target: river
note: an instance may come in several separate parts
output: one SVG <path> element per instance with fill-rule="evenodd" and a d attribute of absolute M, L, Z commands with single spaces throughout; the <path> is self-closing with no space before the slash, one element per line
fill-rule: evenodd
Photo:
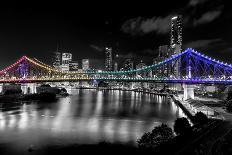
<path fill-rule="evenodd" d="M 136 144 L 136 141 L 142 134 L 151 130 L 156 126 L 162 123 L 167 123 L 171 128 L 176 118 L 185 116 L 180 108 L 172 101 L 162 96 L 139 93 L 128 91 L 110 90 L 70 89 L 71 96 L 60 98 L 55 102 L 51 103 L 39 103 L 35 102 L 25 103 L 13 106 L 1 107 L 0 112 L 0 148 L 12 150 L 20 152 L 32 145 L 38 149 L 51 145 L 62 146 L 72 144 L 88 144 L 97 143 L 102 141 L 113 142 Z"/>

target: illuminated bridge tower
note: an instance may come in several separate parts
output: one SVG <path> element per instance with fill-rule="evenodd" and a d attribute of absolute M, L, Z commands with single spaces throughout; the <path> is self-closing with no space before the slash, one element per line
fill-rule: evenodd
<path fill-rule="evenodd" d="M 171 32 L 170 45 L 171 55 L 177 54 L 181 52 L 182 50 L 182 26 L 183 28 L 182 21 L 182 16 L 178 15 L 171 18 Z M 176 77 L 180 77 L 180 60 L 174 63 L 176 64 L 173 64 L 172 71 L 176 76 Z"/>

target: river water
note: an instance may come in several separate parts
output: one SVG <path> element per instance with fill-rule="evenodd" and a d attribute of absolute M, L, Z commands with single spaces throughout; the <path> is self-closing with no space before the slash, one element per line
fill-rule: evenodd
<path fill-rule="evenodd" d="M 8 149 L 20 152 L 24 151 L 31 145 L 37 149 L 40 149 L 49 145 L 53 145 L 60 146 L 72 144 L 82 144 L 97 143 L 103 141 L 136 144 L 136 140 L 144 133 L 149 131 L 161 123 L 165 123 L 172 127 L 176 118 L 184 116 L 183 111 L 170 100 L 162 96 L 131 92 L 132 91 L 104 90 L 70 89 L 71 96 L 60 98 L 55 102 L 51 103 L 41 103 L 33 102 L 7 107 L 3 106 L 0 110 L 0 148 L 4 149 Z"/>

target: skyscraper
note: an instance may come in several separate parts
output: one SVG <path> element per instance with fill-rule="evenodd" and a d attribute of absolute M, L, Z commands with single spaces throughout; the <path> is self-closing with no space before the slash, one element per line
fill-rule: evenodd
<path fill-rule="evenodd" d="M 112 48 L 110 47 L 106 47 L 105 50 L 105 70 L 110 71 L 112 71 L 113 66 L 112 53 Z"/>
<path fill-rule="evenodd" d="M 52 63 L 53 67 L 57 68 L 55 69 L 60 69 L 61 63 L 61 52 L 57 51 L 53 53 Z"/>
<path fill-rule="evenodd" d="M 59 70 L 61 69 L 62 59 L 62 52 L 60 50 L 60 45 L 58 41 L 57 46 L 57 48 L 55 52 L 53 52 L 52 59 L 52 63 L 53 67 Z"/>
<path fill-rule="evenodd" d="M 89 59 L 82 59 L 82 70 L 85 71 L 89 70 Z"/>
<path fill-rule="evenodd" d="M 69 64 L 69 71 L 78 71 L 78 66 L 79 66 L 77 61 L 71 61 Z"/>
<path fill-rule="evenodd" d="M 141 60 L 139 64 L 136 65 L 136 69 L 141 69 L 146 67 L 146 64 Z M 136 72 L 136 76 L 139 77 L 146 77 L 146 72 Z"/>
<path fill-rule="evenodd" d="M 62 53 L 62 67 L 61 65 L 62 71 L 69 71 L 69 67 L 70 63 L 72 60 L 72 54 L 70 53 Z"/>
<path fill-rule="evenodd" d="M 159 56 L 157 57 L 165 58 L 169 57 L 169 52 L 170 54 L 169 49 L 169 45 L 161 45 L 161 47 L 160 45 L 158 49 L 159 53 Z"/>
<path fill-rule="evenodd" d="M 114 58 L 114 71 L 118 71 L 119 66 L 118 62 L 119 64 L 119 55 L 117 53 Z"/>
<path fill-rule="evenodd" d="M 130 59 L 126 59 L 124 65 L 124 70 L 133 70 L 133 61 Z"/>
<path fill-rule="evenodd" d="M 182 26 L 183 28 L 182 20 L 182 16 L 180 15 L 178 15 L 171 18 L 171 34 L 170 45 L 173 50 L 177 44 L 178 45 L 180 46 L 180 51 L 174 51 L 176 52 L 180 52 L 182 48 Z M 172 53 L 175 54 L 177 53 Z"/>
<path fill-rule="evenodd" d="M 178 15 L 171 18 L 171 34 L 170 45 L 170 49 L 171 55 L 173 55 L 181 52 L 182 50 L 182 27 L 183 29 L 182 20 L 182 16 L 180 15 Z M 177 62 L 173 62 L 173 66 L 174 66 L 171 71 L 176 77 L 179 77 L 180 75 L 180 66 L 181 60 L 177 60 Z"/>

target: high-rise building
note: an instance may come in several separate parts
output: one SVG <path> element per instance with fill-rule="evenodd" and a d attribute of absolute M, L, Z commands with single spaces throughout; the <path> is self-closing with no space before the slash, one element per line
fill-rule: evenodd
<path fill-rule="evenodd" d="M 170 49 L 171 55 L 177 54 L 181 52 L 182 50 L 182 31 L 183 27 L 182 20 L 182 16 L 180 15 L 178 15 L 171 18 L 171 34 L 170 47 L 171 47 Z M 173 65 L 171 72 L 177 77 L 181 76 L 180 75 L 180 68 L 181 60 L 177 60 L 177 62 L 173 62 L 172 67 Z"/>
<path fill-rule="evenodd" d="M 64 71 L 69 71 L 69 67 L 70 63 L 72 60 L 72 54 L 70 53 L 62 53 L 62 61 L 61 70 Z"/>
<path fill-rule="evenodd" d="M 130 59 L 126 59 L 124 63 L 124 70 L 133 70 L 133 61 Z"/>
<path fill-rule="evenodd" d="M 114 71 L 118 71 L 119 65 L 119 55 L 117 53 L 114 58 Z"/>
<path fill-rule="evenodd" d="M 105 70 L 110 71 L 112 71 L 113 67 L 112 52 L 112 48 L 110 47 L 106 47 L 105 50 Z"/>
<path fill-rule="evenodd" d="M 118 71 L 118 63 L 116 61 L 114 64 L 114 71 Z"/>
<path fill-rule="evenodd" d="M 82 70 L 85 71 L 89 70 L 89 59 L 82 59 Z"/>
<path fill-rule="evenodd" d="M 136 69 L 141 69 L 146 67 L 146 64 L 141 60 L 139 64 L 136 65 Z M 136 75 L 140 77 L 146 77 L 146 72 L 137 72 Z"/>
<path fill-rule="evenodd" d="M 158 57 L 166 58 L 169 57 L 170 52 L 169 51 L 169 45 L 161 45 L 161 47 L 160 45 L 158 49 L 159 53 Z"/>
<path fill-rule="evenodd" d="M 77 61 L 71 61 L 69 64 L 69 71 L 78 71 L 78 66 L 79 66 Z"/>
<path fill-rule="evenodd" d="M 52 59 L 52 63 L 53 67 L 59 70 L 61 69 L 62 59 L 62 52 L 60 51 L 60 47 L 58 42 L 57 47 L 57 48 L 55 52 L 53 52 Z"/>
<path fill-rule="evenodd" d="M 52 53 L 55 54 L 53 56 L 52 63 L 53 67 L 57 68 L 55 69 L 60 69 L 61 63 L 61 52 L 55 51 L 57 52 Z"/>
<path fill-rule="evenodd" d="M 180 51 L 178 52 L 181 52 L 182 46 L 182 30 L 183 26 L 182 21 L 182 16 L 180 15 L 178 15 L 171 18 L 171 34 L 170 45 L 173 50 L 177 44 L 178 45 L 180 46 Z M 172 53 L 175 54 L 177 53 Z M 175 52 L 177 52 L 176 50 Z"/>

